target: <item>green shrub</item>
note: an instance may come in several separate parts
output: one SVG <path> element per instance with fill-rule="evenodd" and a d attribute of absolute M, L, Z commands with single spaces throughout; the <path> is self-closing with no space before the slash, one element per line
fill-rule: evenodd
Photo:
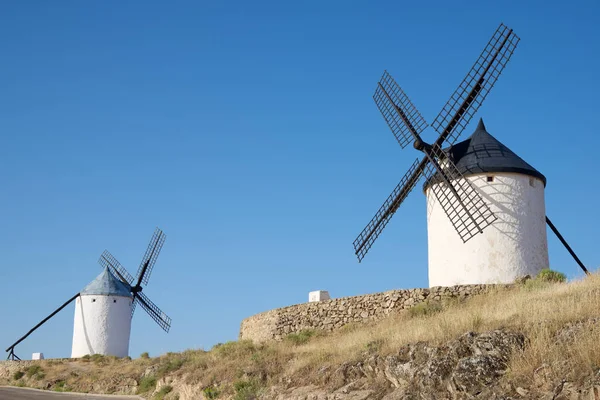
<path fill-rule="evenodd" d="M 556 283 L 561 283 L 566 281 L 566 276 L 562 273 L 545 268 L 541 270 L 535 278 L 528 280 L 524 282 L 523 287 L 527 290 L 537 290 L 546 288 Z"/>
<path fill-rule="evenodd" d="M 409 315 L 412 317 L 424 317 L 432 315 L 440 312 L 444 309 L 441 303 L 437 301 L 424 301 L 426 302 L 419 303 L 412 307 L 408 309 Z"/>
<path fill-rule="evenodd" d="M 205 396 L 208 400 L 212 400 L 217 399 L 220 393 L 217 388 L 211 387 L 207 387 L 203 389 L 204 398 Z"/>
<path fill-rule="evenodd" d="M 70 391 L 65 388 L 66 383 L 64 380 L 60 380 L 56 382 L 55 383 L 53 389 L 54 391 L 61 392 Z"/>
<path fill-rule="evenodd" d="M 217 345 L 212 348 L 215 354 L 221 357 L 240 357 L 249 356 L 257 350 L 254 344 L 251 340 L 241 340 L 239 341 L 230 341 L 223 344 Z"/>
<path fill-rule="evenodd" d="M 25 374 L 23 371 L 16 371 L 13 375 L 13 379 L 16 380 L 18 380 L 22 378 Z"/>
<path fill-rule="evenodd" d="M 312 330 L 302 330 L 301 332 L 295 333 L 290 334 L 285 337 L 285 340 L 297 346 L 300 345 L 307 343 L 312 337 L 316 335 L 316 331 Z"/>
<path fill-rule="evenodd" d="M 142 377 L 139 383 L 137 393 L 139 394 L 146 393 L 152 391 L 156 388 L 156 385 L 157 381 L 155 377 L 151 375 L 143 377 Z"/>
<path fill-rule="evenodd" d="M 145 352 L 141 353 L 140 357 L 144 359 L 148 359 L 149 358 L 149 354 L 148 352 Z"/>
<path fill-rule="evenodd" d="M 366 350 L 367 352 L 371 354 L 379 352 L 383 346 L 385 342 L 385 340 L 380 338 L 369 342 L 365 344 Z"/>
<path fill-rule="evenodd" d="M 37 377 L 41 374 L 43 374 L 43 370 L 41 366 L 36 364 L 37 365 L 32 365 L 27 368 L 26 371 L 26 376 L 30 378 L 35 376 Z"/>
<path fill-rule="evenodd" d="M 232 400 L 252 400 L 256 399 L 259 394 L 261 387 L 260 383 L 256 380 L 243 380 L 234 382 L 234 386 L 235 394 Z"/>
<path fill-rule="evenodd" d="M 186 360 L 182 358 L 173 358 L 171 359 L 167 359 L 166 362 L 162 363 L 158 369 L 157 373 L 159 376 L 163 376 L 171 372 L 178 370 L 182 367 Z"/>
<path fill-rule="evenodd" d="M 540 279 L 538 280 L 545 282 L 558 283 L 562 283 L 566 281 L 566 277 L 563 273 L 549 269 L 550 268 L 545 268 L 540 271 L 536 277 L 536 279 Z"/>
<path fill-rule="evenodd" d="M 172 386 L 168 385 L 164 385 L 166 386 L 162 386 L 158 393 L 153 397 L 158 400 L 163 400 L 165 396 L 173 390 Z"/>
<path fill-rule="evenodd" d="M 91 354 L 90 360 L 97 364 L 100 364 L 104 362 L 105 360 L 105 359 L 104 355 L 100 354 L 93 354 L 92 356 Z"/>

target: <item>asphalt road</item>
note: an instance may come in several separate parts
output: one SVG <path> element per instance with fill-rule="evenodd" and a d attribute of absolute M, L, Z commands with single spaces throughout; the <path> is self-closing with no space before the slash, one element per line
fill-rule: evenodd
<path fill-rule="evenodd" d="M 134 399 L 137 397 L 129 396 L 104 396 L 81 394 L 65 393 L 61 393 L 46 391 L 42 391 L 27 389 L 8 387 L 0 387 L 0 400 L 85 400 L 83 399 L 90 400 L 94 399 L 97 400 L 123 400 L 127 399 L 129 400 Z"/>

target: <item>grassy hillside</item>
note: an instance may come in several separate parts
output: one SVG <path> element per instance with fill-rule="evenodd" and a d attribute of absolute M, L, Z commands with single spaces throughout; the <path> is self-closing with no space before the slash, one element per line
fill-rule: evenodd
<path fill-rule="evenodd" d="M 518 398 L 541 398 L 549 394 L 566 390 L 585 392 L 600 384 L 600 331 L 596 323 L 600 315 L 600 276 L 593 275 L 584 279 L 568 283 L 552 283 L 536 279 L 505 289 L 459 302 L 424 304 L 371 325 L 349 325 L 337 332 L 326 334 L 310 331 L 288 336 L 284 341 L 260 344 L 243 341 L 220 344 L 208 351 L 196 350 L 168 354 L 153 358 L 143 356 L 133 360 L 94 356 L 79 360 L 48 360 L 37 362 L 0 364 L 0 384 L 21 385 L 56 390 L 110 393 L 140 394 L 148 398 L 211 399 L 226 399 L 245 400 L 256 398 L 281 399 L 311 397 L 290 395 L 305 387 L 307 393 L 334 393 L 341 393 L 337 398 L 360 399 L 403 398 L 390 396 L 402 388 L 405 398 L 416 383 L 393 378 L 383 365 L 393 359 L 399 366 L 409 350 L 414 353 L 416 344 L 426 342 L 429 362 L 444 363 L 434 358 L 453 350 L 452 344 L 467 332 L 515 332 L 524 337 L 524 344 L 516 350 L 506 351 L 506 364 L 496 368 L 501 371 L 484 383 L 497 393 Z M 439 395 L 431 398 L 463 398 L 451 389 L 445 390 L 446 381 L 440 383 Z M 419 371 L 411 380 L 427 379 Z M 467 397 L 484 395 L 473 389 L 475 393 L 462 393 Z M 476 368 L 472 374 L 485 374 Z"/>

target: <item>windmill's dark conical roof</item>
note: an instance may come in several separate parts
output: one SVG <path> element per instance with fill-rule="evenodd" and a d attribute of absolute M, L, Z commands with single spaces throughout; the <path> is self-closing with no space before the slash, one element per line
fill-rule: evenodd
<path fill-rule="evenodd" d="M 505 172 L 522 174 L 534 177 L 540 179 L 546 186 L 546 180 L 545 176 L 517 155 L 511 150 L 491 135 L 487 131 L 482 119 L 480 119 L 477 127 L 473 134 L 467 139 L 454 145 L 445 151 L 451 156 L 459 171 L 465 176 L 484 173 L 492 173 Z M 431 183 L 438 180 L 435 175 L 424 184 L 424 190 Z"/>
<path fill-rule="evenodd" d="M 112 274 L 112 272 L 106 267 L 100 275 L 99 275 L 79 293 L 82 295 L 106 295 L 130 297 L 131 295 L 131 289 Z"/>

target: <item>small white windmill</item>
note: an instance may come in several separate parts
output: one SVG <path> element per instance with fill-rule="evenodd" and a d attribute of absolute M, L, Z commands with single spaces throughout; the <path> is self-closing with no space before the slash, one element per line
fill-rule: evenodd
<path fill-rule="evenodd" d="M 481 105 L 511 57 L 520 39 L 512 30 L 501 24 L 469 72 L 431 125 L 439 135 L 432 144 L 424 142 L 420 135 L 428 125 L 406 94 L 386 71 L 379 82 L 374 95 L 375 102 L 402 149 L 412 141 L 414 148 L 424 153 L 424 157 L 415 161 L 370 222 L 354 241 L 355 254 L 361 261 L 405 199 L 423 177 L 426 181 L 424 188 L 428 202 L 429 286 L 449 286 L 459 284 L 508 283 L 523 275 L 532 275 L 549 266 L 545 223 L 551 228 L 583 270 L 588 271 L 546 215 L 544 197 L 545 177 L 488 133 L 482 120 L 472 136 L 463 142 L 455 143 Z"/>
<path fill-rule="evenodd" d="M 157 227 L 148 247 L 137 272 L 137 279 L 133 278 L 121 264 L 106 250 L 101 256 L 99 262 L 104 268 L 101 274 L 83 289 L 35 326 L 16 342 L 6 349 L 9 359 L 19 359 L 14 352 L 14 348 L 34 331 L 73 301 L 76 301 L 71 358 L 76 358 L 96 354 L 124 357 L 128 355 L 131 326 L 131 319 L 138 303 L 162 329 L 168 332 L 171 324 L 171 319 L 154 304 L 142 291 L 142 284 L 147 286 L 150 275 L 167 236 Z"/>

